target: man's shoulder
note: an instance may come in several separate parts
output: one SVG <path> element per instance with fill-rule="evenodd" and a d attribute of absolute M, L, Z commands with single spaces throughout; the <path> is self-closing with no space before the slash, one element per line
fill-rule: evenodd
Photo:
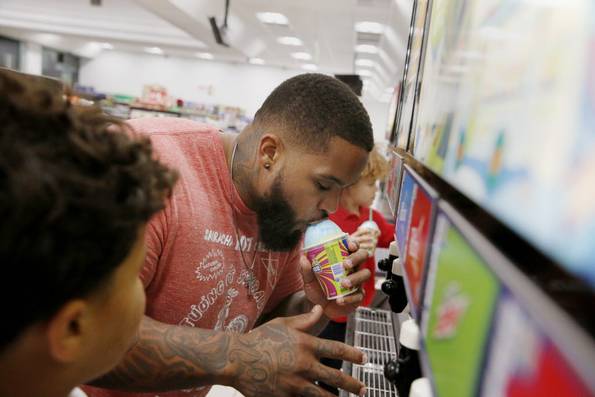
<path fill-rule="evenodd" d="M 194 121 L 188 119 L 168 117 L 156 118 L 158 117 L 151 117 L 149 118 L 144 118 L 128 120 L 127 123 L 135 132 L 145 134 L 154 135 L 165 134 L 170 135 L 211 133 L 215 133 L 219 131 L 216 127 L 211 125 Z"/>
<path fill-rule="evenodd" d="M 211 125 L 196 122 L 191 120 L 175 118 L 145 118 L 132 120 L 127 122 L 137 134 L 141 134 L 150 138 L 154 150 L 160 158 L 173 167 L 185 167 L 188 162 L 200 162 L 202 158 L 211 161 L 222 154 L 222 144 L 219 138 L 220 132 L 217 128 Z M 221 168 L 218 163 L 216 168 Z"/>

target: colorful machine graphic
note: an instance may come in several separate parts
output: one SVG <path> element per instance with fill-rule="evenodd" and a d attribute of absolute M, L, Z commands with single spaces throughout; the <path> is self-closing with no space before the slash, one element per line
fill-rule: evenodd
<path fill-rule="evenodd" d="M 568 361 L 554 344 L 538 327 L 528 314 L 509 292 L 503 294 L 499 302 L 494 321 L 495 329 L 493 335 L 481 392 L 482 397 L 521 397 L 525 396 L 540 397 L 559 397 L 594 396 L 572 368 Z"/>
<path fill-rule="evenodd" d="M 396 218 L 395 233 L 396 239 L 399 250 L 401 256 L 405 255 L 405 251 L 408 233 L 407 235 L 410 216 L 410 212 L 412 201 L 413 189 L 415 185 L 415 182 L 408 168 L 406 166 L 403 170 L 401 185 L 399 196 L 399 201 Z"/>
<path fill-rule="evenodd" d="M 387 179 L 386 194 L 390 208 L 394 216 L 396 216 L 398 203 L 399 192 L 399 188 L 401 180 L 402 160 L 401 156 L 394 151 L 391 151 L 390 158 L 390 172 Z"/>
<path fill-rule="evenodd" d="M 595 159 L 595 11 L 593 0 L 572 0 L 548 3 L 489 0 L 478 2 L 459 0 L 445 0 L 432 3 L 417 120 L 412 129 L 415 141 L 414 156 L 457 188 L 496 216 L 572 272 L 595 286 Z"/>
<path fill-rule="evenodd" d="M 470 397 L 476 395 L 487 340 L 494 308 L 500 288 L 498 281 L 478 254 L 469 244 L 459 229 L 440 211 L 437 217 L 424 300 L 425 309 L 422 313 L 422 326 L 429 365 L 431 369 L 436 395 L 443 397 Z"/>
<path fill-rule="evenodd" d="M 405 278 L 405 283 L 409 296 L 409 300 L 414 316 L 418 317 L 424 278 L 426 271 L 426 264 L 430 249 L 429 243 L 435 205 L 433 197 L 419 183 L 415 183 L 412 194 L 411 214 L 407 233 L 408 234 L 404 256 L 403 266 Z"/>

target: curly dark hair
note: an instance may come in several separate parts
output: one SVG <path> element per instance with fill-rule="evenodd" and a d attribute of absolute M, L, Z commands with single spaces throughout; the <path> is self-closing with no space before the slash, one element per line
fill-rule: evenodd
<path fill-rule="evenodd" d="M 300 144 L 315 152 L 325 152 L 329 141 L 334 136 L 338 136 L 355 145 L 363 148 L 368 152 L 372 150 L 374 143 L 372 128 L 368 114 L 359 99 L 346 84 L 332 77 L 321 74 L 310 73 L 296 76 L 287 80 L 277 87 L 267 98 L 255 115 L 254 124 L 258 131 L 262 132 L 269 127 L 281 128 L 286 135 L 293 143 Z"/>
<path fill-rule="evenodd" d="M 105 283 L 130 252 L 140 229 L 152 215 L 164 207 L 164 202 L 171 193 L 177 174 L 155 159 L 149 139 L 134 136 L 123 124 L 103 114 L 96 108 L 71 106 L 61 93 L 53 93 L 41 84 L 34 84 L 6 71 L 0 71 L 0 253 L 4 285 L 0 290 L 0 304 L 4 317 L 0 333 L 0 349 L 5 347 L 30 325 L 49 318 L 68 300 L 89 295 Z"/>

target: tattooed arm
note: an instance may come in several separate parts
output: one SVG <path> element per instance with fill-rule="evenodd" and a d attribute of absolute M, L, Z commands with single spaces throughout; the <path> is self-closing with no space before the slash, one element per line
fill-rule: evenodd
<path fill-rule="evenodd" d="M 108 374 L 93 382 L 94 386 L 141 392 L 156 392 L 192 388 L 209 384 L 220 384 L 233 386 L 247 397 L 275 396 L 280 397 L 307 396 L 329 397 L 333 396 L 313 384 L 318 380 L 360 395 L 366 390 L 362 383 L 337 370 L 322 365 L 319 361 L 322 356 L 361 363 L 366 359 L 360 351 L 344 344 L 312 337 L 304 332 L 320 320 L 322 309 L 317 305 L 310 313 L 288 318 L 278 318 L 259 327 L 247 334 L 237 335 L 214 331 L 162 324 L 147 317 L 143 321 L 137 342 L 117 368 Z"/>
<path fill-rule="evenodd" d="M 125 357 L 115 369 L 90 384 L 94 386 L 120 390 L 141 392 L 150 391 L 154 392 L 192 388 L 212 384 L 221 384 L 225 382 L 230 347 L 232 338 L 229 334 L 217 331 L 170 325 L 162 323 L 145 316 L 141 323 L 136 341 Z"/>

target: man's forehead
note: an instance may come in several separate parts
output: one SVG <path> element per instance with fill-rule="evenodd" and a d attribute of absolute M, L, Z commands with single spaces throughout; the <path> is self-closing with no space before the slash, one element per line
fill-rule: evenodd
<path fill-rule="evenodd" d="M 365 149 L 355 145 L 339 137 L 333 137 L 326 146 L 324 151 L 317 151 L 299 150 L 293 151 L 292 161 L 297 161 L 296 165 L 305 169 L 309 169 L 308 173 L 318 179 L 322 179 L 341 187 L 346 187 L 358 181 L 365 166 L 369 154 Z"/>
<path fill-rule="evenodd" d="M 360 167 L 356 167 L 352 171 L 347 169 L 338 170 L 334 172 L 330 170 L 329 171 L 315 172 L 314 173 L 317 178 L 321 179 L 334 184 L 341 188 L 345 188 L 350 186 L 358 182 L 361 177 L 361 171 Z"/>

